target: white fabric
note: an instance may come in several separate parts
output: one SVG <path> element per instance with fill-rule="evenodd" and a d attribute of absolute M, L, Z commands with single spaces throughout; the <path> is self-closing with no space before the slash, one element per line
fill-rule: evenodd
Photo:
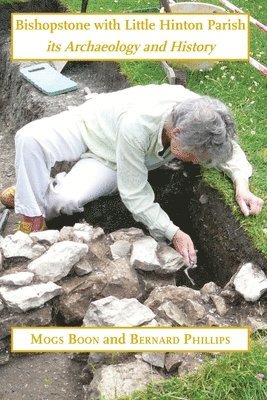
<path fill-rule="evenodd" d="M 50 198 L 47 194 L 49 172 L 54 162 L 62 160 L 71 161 L 84 157 L 96 160 L 117 172 L 118 188 L 122 199 L 126 206 L 132 213 L 135 219 L 145 224 L 156 239 L 172 239 L 175 233 L 179 228 L 170 221 L 169 217 L 154 200 L 154 193 L 150 185 L 147 181 L 148 171 L 157 168 L 174 158 L 168 147 L 162 156 L 158 154 L 163 150 L 162 139 L 162 130 L 166 116 L 175 104 L 191 98 L 200 97 L 180 85 L 156 85 L 138 86 L 111 93 L 100 94 L 82 105 L 60 115 L 28 125 L 24 130 L 28 132 L 24 136 L 30 136 L 28 149 L 19 139 L 21 134 L 18 135 L 17 144 L 18 149 L 17 164 L 19 188 L 16 200 L 19 204 L 16 208 L 19 212 L 31 216 L 39 205 L 41 214 L 45 215 L 49 206 L 45 207 L 43 199 Z M 234 153 L 232 158 L 227 164 L 217 166 L 234 180 L 238 176 L 242 176 L 247 179 L 251 174 L 251 167 L 238 144 L 234 144 Z M 112 182 L 109 189 L 115 190 Z M 36 170 L 36 165 L 40 165 L 38 173 Z M 55 207 L 55 212 L 59 211 L 60 207 Z M 91 173 L 88 169 L 88 181 Z"/>
<path fill-rule="evenodd" d="M 97 161 L 89 158 L 80 160 L 81 154 L 88 150 L 81 136 L 78 124 L 67 111 L 58 115 L 32 122 L 20 130 L 16 136 L 16 171 L 17 177 L 15 207 L 15 212 L 30 216 L 42 215 L 48 219 L 54 218 L 62 213 L 69 214 L 83 211 L 83 205 L 100 197 L 114 193 L 117 189 L 117 183 L 116 172 Z M 51 181 L 50 172 L 56 161 L 75 161 L 79 160 L 68 174 L 60 173 Z"/>

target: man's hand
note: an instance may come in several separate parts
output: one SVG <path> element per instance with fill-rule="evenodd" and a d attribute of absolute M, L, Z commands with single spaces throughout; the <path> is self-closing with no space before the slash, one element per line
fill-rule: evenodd
<path fill-rule="evenodd" d="M 180 230 L 178 230 L 174 236 L 172 242 L 176 251 L 180 253 L 183 256 L 185 265 L 189 267 L 192 263 L 196 264 L 197 262 L 197 258 L 196 251 L 194 247 L 193 243 L 189 235 Z"/>
<path fill-rule="evenodd" d="M 262 199 L 253 194 L 249 189 L 249 186 L 247 181 L 239 179 L 235 182 L 236 188 L 236 200 L 242 212 L 245 216 L 254 215 L 256 215 L 260 213 L 262 209 L 264 203 Z"/>

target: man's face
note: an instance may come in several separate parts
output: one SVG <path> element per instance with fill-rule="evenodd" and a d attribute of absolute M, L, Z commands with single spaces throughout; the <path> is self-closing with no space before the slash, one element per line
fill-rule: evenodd
<path fill-rule="evenodd" d="M 179 160 L 187 162 L 191 162 L 194 164 L 200 164 L 200 162 L 196 156 L 192 153 L 186 152 L 180 149 L 179 143 L 177 140 L 177 139 L 172 138 L 170 143 L 170 147 L 172 154 L 174 154 Z"/>

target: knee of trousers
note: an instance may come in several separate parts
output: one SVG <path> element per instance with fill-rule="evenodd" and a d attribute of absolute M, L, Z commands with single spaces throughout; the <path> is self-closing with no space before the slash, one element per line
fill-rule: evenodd
<path fill-rule="evenodd" d="M 27 145 L 27 147 L 34 143 L 36 143 L 36 140 L 34 136 L 34 131 L 27 125 L 25 126 L 19 130 L 17 132 L 15 136 L 15 143 L 17 148 L 23 146 L 23 145 Z"/>
<path fill-rule="evenodd" d="M 72 215 L 73 213 L 82 211 L 82 206 L 80 203 L 79 198 L 76 197 L 75 194 L 70 191 L 63 191 L 55 192 L 57 191 L 52 191 L 47 194 L 46 201 L 46 215 L 47 219 L 51 219 L 62 214 Z"/>

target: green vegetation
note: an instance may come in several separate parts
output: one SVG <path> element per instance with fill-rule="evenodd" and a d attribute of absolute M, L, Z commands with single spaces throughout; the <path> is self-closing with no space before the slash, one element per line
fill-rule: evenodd
<path fill-rule="evenodd" d="M 252 343 L 252 351 L 247 353 L 230 353 L 212 360 L 208 359 L 199 371 L 185 377 L 173 378 L 159 383 L 155 383 L 148 386 L 145 391 L 135 393 L 129 397 L 121 397 L 120 400 L 238 400 L 267 400 L 267 382 L 266 378 L 267 354 L 267 340 L 263 338 Z M 261 380 L 262 376 L 258 374 L 263 374 L 265 377 Z"/>

